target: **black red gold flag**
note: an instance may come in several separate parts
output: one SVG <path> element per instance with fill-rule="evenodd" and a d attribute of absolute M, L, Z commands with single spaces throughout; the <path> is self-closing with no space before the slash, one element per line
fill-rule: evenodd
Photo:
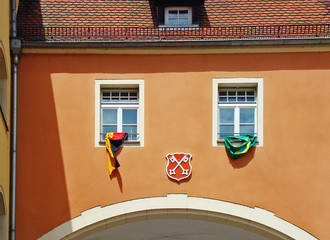
<path fill-rule="evenodd" d="M 110 132 L 106 134 L 105 141 L 107 153 L 109 172 L 110 176 L 114 170 L 120 166 L 116 156 L 116 152 L 118 149 L 122 144 L 128 137 L 128 135 L 127 133 L 115 132 Z"/>

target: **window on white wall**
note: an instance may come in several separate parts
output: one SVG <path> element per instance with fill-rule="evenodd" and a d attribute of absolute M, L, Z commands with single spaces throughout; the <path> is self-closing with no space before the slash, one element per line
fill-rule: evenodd
<path fill-rule="evenodd" d="M 225 136 L 253 135 L 258 137 L 258 145 L 262 147 L 263 141 L 263 78 L 225 78 L 223 79 L 213 79 L 213 146 L 222 146 Z"/>
<path fill-rule="evenodd" d="M 143 146 L 144 142 L 143 130 L 144 114 L 144 84 L 143 80 L 95 80 L 95 94 L 96 102 L 95 107 L 96 111 L 95 120 L 95 132 L 96 146 L 102 146 L 107 132 L 128 132 L 128 138 L 126 142 L 127 143 L 134 146 Z"/>

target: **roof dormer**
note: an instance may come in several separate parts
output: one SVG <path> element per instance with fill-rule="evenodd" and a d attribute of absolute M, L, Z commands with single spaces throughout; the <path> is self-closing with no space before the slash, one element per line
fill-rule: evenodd
<path fill-rule="evenodd" d="M 199 24 L 199 11 L 200 7 L 204 4 L 204 0 L 155 0 L 153 1 L 157 8 L 157 17 L 158 23 L 160 27 L 197 27 Z"/>

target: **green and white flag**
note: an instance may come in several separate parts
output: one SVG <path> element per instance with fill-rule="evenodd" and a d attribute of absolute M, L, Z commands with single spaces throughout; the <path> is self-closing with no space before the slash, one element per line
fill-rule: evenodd
<path fill-rule="evenodd" d="M 229 155 L 230 155 L 231 158 L 236 159 L 243 155 L 252 147 L 253 147 L 257 140 L 257 137 L 250 135 L 243 135 L 239 136 L 229 136 L 224 138 L 225 145 Z M 233 142 L 235 142 L 234 146 L 233 143 Z"/>

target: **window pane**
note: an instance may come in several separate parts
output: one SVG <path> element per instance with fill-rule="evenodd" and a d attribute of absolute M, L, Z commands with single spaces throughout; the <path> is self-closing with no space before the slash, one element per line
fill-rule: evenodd
<path fill-rule="evenodd" d="M 110 92 L 108 91 L 103 91 L 102 94 L 102 102 L 110 102 Z"/>
<path fill-rule="evenodd" d="M 177 18 L 169 18 L 169 25 L 178 25 L 178 23 Z"/>
<path fill-rule="evenodd" d="M 220 97 L 220 102 L 227 102 L 227 97 Z"/>
<path fill-rule="evenodd" d="M 110 97 L 102 97 L 102 101 L 100 102 L 105 103 L 111 102 L 110 101 Z"/>
<path fill-rule="evenodd" d="M 132 101 L 136 102 L 138 98 L 137 93 L 138 92 L 130 92 L 130 101 Z"/>
<path fill-rule="evenodd" d="M 137 132 L 137 126 L 123 126 L 123 132 L 127 132 L 128 134 L 128 140 L 136 140 L 138 139 Z"/>
<path fill-rule="evenodd" d="M 179 14 L 180 18 L 182 17 L 186 17 L 187 19 L 188 15 L 188 10 L 179 10 Z"/>
<path fill-rule="evenodd" d="M 254 123 L 255 121 L 255 109 L 253 108 L 241 108 L 240 111 L 240 123 Z"/>
<path fill-rule="evenodd" d="M 234 109 L 223 108 L 221 109 L 220 110 L 220 123 L 234 123 Z"/>
<path fill-rule="evenodd" d="M 117 124 L 117 110 L 115 109 L 102 109 L 102 123 L 105 124 Z"/>
<path fill-rule="evenodd" d="M 241 136 L 243 134 L 247 134 L 254 135 L 255 129 L 254 131 L 255 126 L 253 125 L 240 125 L 240 132 Z"/>
<path fill-rule="evenodd" d="M 104 126 L 102 127 L 101 136 L 102 134 L 101 139 L 104 140 L 105 140 L 106 133 L 111 132 L 117 132 L 117 126 Z"/>
<path fill-rule="evenodd" d="M 137 124 L 137 110 L 135 109 L 125 109 L 127 110 L 123 110 L 123 124 Z"/>
<path fill-rule="evenodd" d="M 225 91 L 220 91 L 219 94 L 221 96 L 227 96 L 227 92 Z"/>
<path fill-rule="evenodd" d="M 180 18 L 179 21 L 179 25 L 188 25 L 188 18 Z"/>
<path fill-rule="evenodd" d="M 172 18 L 177 18 L 178 12 L 177 10 L 169 10 L 169 13 L 168 11 L 169 15 L 168 16 Z"/>
<path fill-rule="evenodd" d="M 234 134 L 234 125 L 220 125 L 220 139 L 224 139 L 222 138 L 229 136 L 233 136 Z"/>
<path fill-rule="evenodd" d="M 247 101 L 250 102 L 255 101 L 255 92 L 253 91 L 248 91 L 247 94 Z"/>

